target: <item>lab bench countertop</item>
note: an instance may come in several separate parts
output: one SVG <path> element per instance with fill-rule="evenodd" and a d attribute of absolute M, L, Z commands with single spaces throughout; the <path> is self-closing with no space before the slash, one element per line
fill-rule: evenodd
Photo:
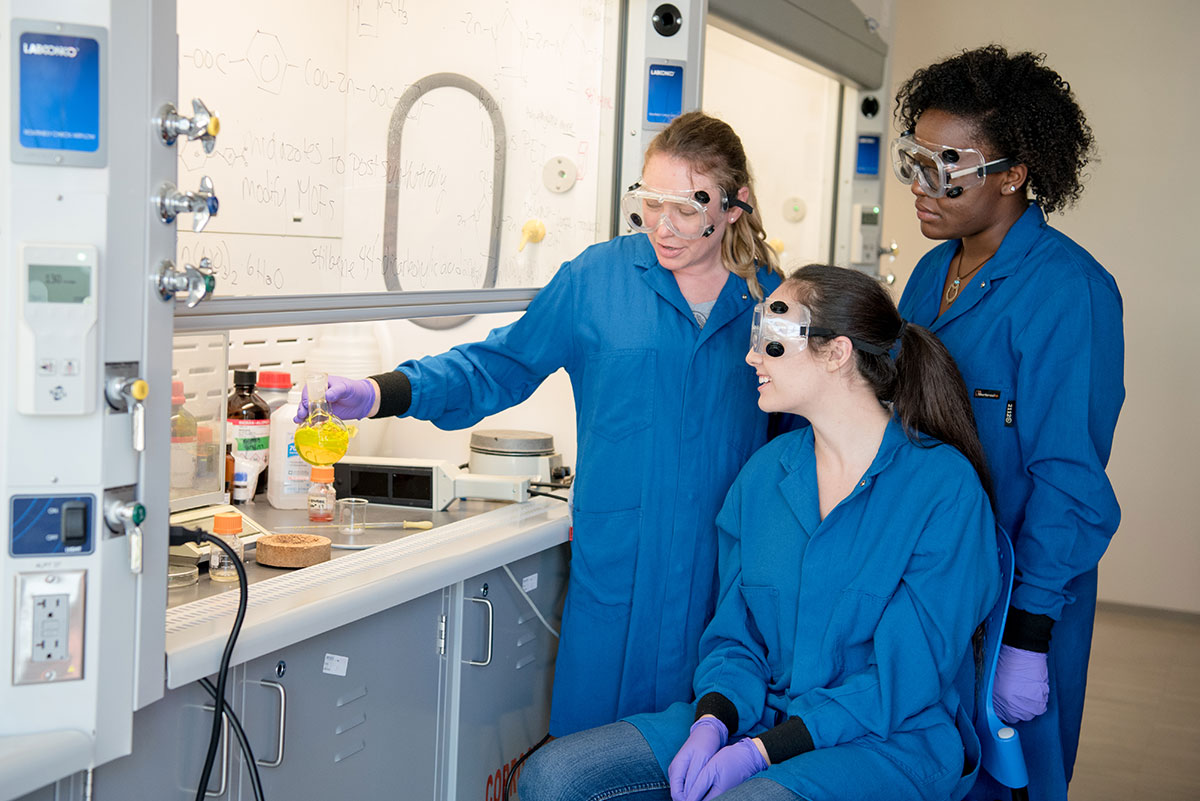
<path fill-rule="evenodd" d="M 313 530 L 305 510 L 277 510 L 262 501 L 243 504 L 239 510 L 271 532 L 302 532 L 328 536 L 334 545 L 329 561 L 301 569 L 274 568 L 255 563 L 253 548 L 247 551 L 249 606 L 230 664 L 239 664 L 358 620 L 566 541 L 569 529 L 568 509 L 562 501 L 538 498 L 519 504 L 459 500 L 446 512 L 373 504 L 369 505 L 368 524 L 397 522 L 397 528 L 371 528 L 351 538 L 340 534 L 336 526 Z M 202 568 L 198 584 L 169 590 L 166 624 L 167 687 L 174 689 L 215 672 L 237 609 L 238 582 L 212 582 Z M 402 521 L 431 521 L 434 528 L 425 530 L 399 528 Z"/>

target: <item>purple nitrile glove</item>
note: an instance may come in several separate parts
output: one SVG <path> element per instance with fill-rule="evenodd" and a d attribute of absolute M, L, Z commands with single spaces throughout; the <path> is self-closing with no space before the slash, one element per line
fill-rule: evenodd
<path fill-rule="evenodd" d="M 756 774 L 768 768 L 768 763 L 751 738 L 746 738 L 723 748 L 710 759 L 697 777 L 684 801 L 705 801 L 716 798 L 727 791 L 739 785 Z"/>
<path fill-rule="evenodd" d="M 999 654 L 993 693 L 993 701 L 996 712 L 1005 722 L 1029 721 L 1046 711 L 1049 693 L 1047 654 L 1029 651 L 1002 644 Z"/>
<path fill-rule="evenodd" d="M 708 716 L 698 719 L 691 727 L 689 737 L 671 762 L 668 771 L 672 801 L 684 801 L 686 792 L 690 789 L 704 765 L 727 743 L 728 733 L 727 727 L 717 718 Z"/>
<path fill-rule="evenodd" d="M 344 420 L 354 420 L 368 417 L 377 400 L 377 391 L 373 382 L 368 379 L 349 379 L 330 374 L 327 381 L 326 399 L 333 414 Z M 305 387 L 294 421 L 298 423 L 302 422 L 308 417 L 308 402 L 307 387 Z"/>

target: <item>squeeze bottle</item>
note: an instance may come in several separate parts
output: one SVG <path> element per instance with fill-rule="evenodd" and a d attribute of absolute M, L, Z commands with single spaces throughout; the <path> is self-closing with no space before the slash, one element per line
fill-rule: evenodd
<path fill-rule="evenodd" d="M 267 486 L 267 497 L 270 504 L 276 509 L 307 509 L 307 494 L 310 482 L 310 467 L 297 453 L 294 442 L 294 436 L 297 426 L 294 420 L 302 396 L 300 387 L 289 391 L 286 403 L 272 411 L 270 422 L 270 469 Z"/>

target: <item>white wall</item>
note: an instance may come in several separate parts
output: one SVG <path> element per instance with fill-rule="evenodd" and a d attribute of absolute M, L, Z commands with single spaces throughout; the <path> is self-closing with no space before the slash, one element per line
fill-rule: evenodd
<path fill-rule="evenodd" d="M 1195 43 L 1200 26 L 1200 4 L 1190 0 L 1148 0 L 1138 3 L 1097 3 L 1086 0 L 1011 0 L 1002 4 L 943 0 L 894 0 L 891 79 L 897 84 L 916 69 L 960 50 L 992 42 L 1047 53 L 1047 63 L 1068 79 L 1093 128 L 1101 158 L 1090 166 L 1086 190 L 1078 207 L 1050 221 L 1090 250 L 1116 278 L 1124 298 L 1126 347 L 1125 374 L 1127 398 L 1117 430 L 1109 472 L 1123 510 L 1122 525 L 1100 567 L 1101 599 L 1200 613 L 1200 472 L 1195 465 L 1200 446 L 1195 309 L 1200 308 L 1196 223 L 1200 210 L 1194 186 L 1195 138 L 1200 126 L 1196 83 L 1200 75 L 1200 50 Z M 901 248 L 895 264 L 883 266 L 898 274 L 897 293 L 918 259 L 933 244 L 919 236 L 908 189 L 891 180 L 885 190 L 883 241 L 897 240 Z"/>

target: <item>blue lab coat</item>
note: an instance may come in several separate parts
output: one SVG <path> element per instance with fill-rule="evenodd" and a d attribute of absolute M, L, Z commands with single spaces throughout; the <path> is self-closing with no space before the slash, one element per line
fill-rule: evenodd
<path fill-rule="evenodd" d="M 970 637 L 997 599 L 1000 581 L 995 518 L 973 467 L 957 450 L 929 439 L 927 448 L 912 443 L 895 420 L 889 424 L 875 458 L 852 493 L 821 520 L 811 428 L 780 435 L 755 454 L 735 482 L 719 515 L 720 591 L 717 611 L 701 642 L 702 658 L 693 680 L 696 698 L 718 691 L 736 706 L 740 726 L 730 736 L 755 736 L 792 716 L 804 719 L 815 749 L 770 766 L 764 775 L 808 799 L 947 799 L 962 779 L 965 755 L 977 765 L 978 743 L 953 682 L 958 671 L 973 664 Z M 664 771 L 688 735 L 696 705 L 677 703 L 664 713 L 631 717 L 653 749 Z"/>
<path fill-rule="evenodd" d="M 942 339 L 962 371 L 994 482 L 999 522 L 1013 537 L 1018 574 L 1011 605 L 1055 619 L 1049 653 L 1050 697 L 1047 713 L 1018 726 L 1029 770 L 1031 801 L 1065 801 L 1078 742 L 1096 596 L 1096 567 L 1119 523 L 1120 510 L 1105 471 L 1119 411 L 1124 400 L 1122 302 L 1114 279 L 1084 249 L 1046 223 L 1040 209 L 1032 204 L 1007 233 L 1000 247 L 941 318 L 937 314 L 948 267 L 960 241 L 945 241 L 922 258 L 907 284 L 899 307 L 904 318 L 929 328 Z"/>
<path fill-rule="evenodd" d="M 515 323 L 495 330 L 482 342 L 458 346 L 446 353 L 400 364 L 412 383 L 411 415 L 450 430 L 471 426 L 484 417 L 525 400 L 548 375 L 564 367 L 571 379 L 576 410 L 578 455 L 574 493 L 572 560 L 556 666 L 550 731 L 557 736 L 611 722 L 631 713 L 662 709 L 674 701 L 690 699 L 699 638 L 714 606 L 716 557 L 715 517 L 722 499 L 745 460 L 766 441 L 768 416 L 757 409 L 756 374 L 745 362 L 754 300 L 744 279 L 730 274 L 703 328 L 698 325 L 673 276 L 659 264 L 647 236 L 638 233 L 593 246 L 562 266 Z M 780 278 L 763 268 L 757 277 L 768 294 L 780 284 Z"/>

